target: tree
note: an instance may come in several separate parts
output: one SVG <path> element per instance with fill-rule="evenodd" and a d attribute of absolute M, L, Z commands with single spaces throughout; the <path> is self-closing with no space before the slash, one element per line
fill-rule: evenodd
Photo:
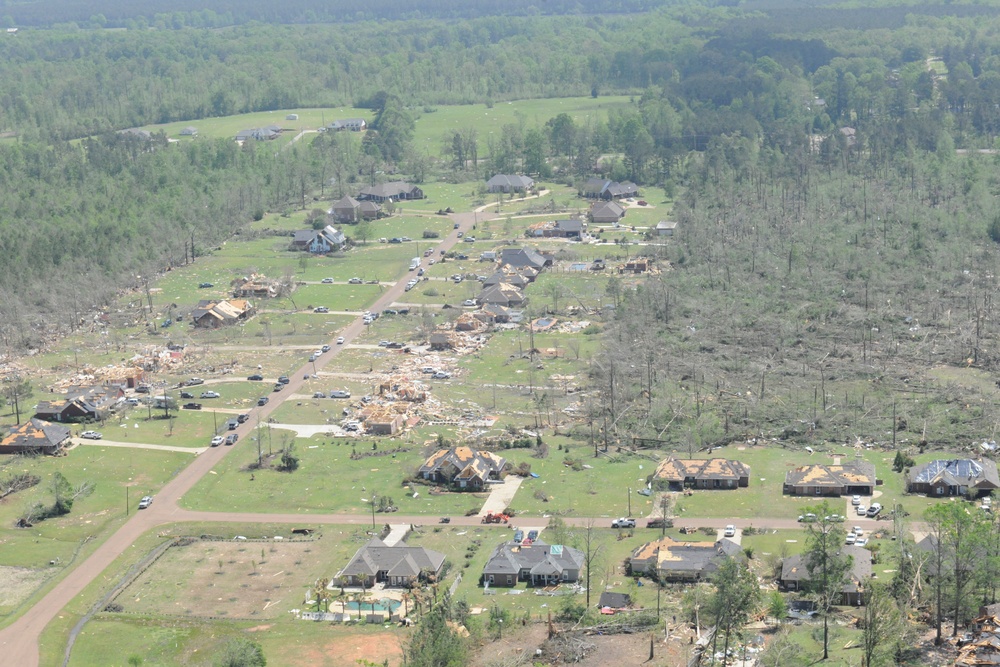
<path fill-rule="evenodd" d="M 591 575 L 604 545 L 599 542 L 601 535 L 600 531 L 595 531 L 595 523 L 593 519 L 588 519 L 586 526 L 581 538 L 582 542 L 582 550 L 584 554 L 584 564 L 586 572 L 585 580 L 586 592 L 586 608 L 590 610 L 591 600 L 590 594 L 591 590 Z"/>
<path fill-rule="evenodd" d="M 20 416 L 21 408 L 24 402 L 33 396 L 33 388 L 30 381 L 24 379 L 18 375 L 13 375 L 3 379 L 2 389 L 0 389 L 0 401 L 9 402 L 13 404 L 16 418 L 16 423 L 20 425 Z M 4 403 L 0 402 L 0 408 Z"/>
<path fill-rule="evenodd" d="M 970 513 L 965 505 L 960 503 L 939 503 L 928 508 L 925 515 L 935 541 L 935 562 L 940 566 L 934 574 L 936 590 L 940 597 L 940 585 L 944 579 L 950 587 L 953 622 L 952 637 L 957 636 L 959 626 L 963 620 L 967 594 L 985 543 L 987 523 L 983 519 L 983 514 L 976 512 Z M 941 614 L 939 602 L 938 621 L 940 626 Z"/>
<path fill-rule="evenodd" d="M 353 233 L 354 238 L 362 244 L 366 246 L 368 241 L 372 236 L 372 226 L 370 222 L 366 220 L 362 220 L 356 226 Z"/>
<path fill-rule="evenodd" d="M 282 453 L 280 459 L 280 470 L 290 472 L 297 470 L 299 463 L 299 458 L 294 453 L 294 441 L 287 444 L 282 450 Z"/>
<path fill-rule="evenodd" d="M 760 605 L 760 589 L 756 577 L 742 559 L 726 556 L 713 577 L 715 592 L 709 602 L 708 610 L 716 629 L 713 639 L 713 660 L 720 632 L 724 638 L 723 655 L 727 655 L 733 635 L 740 632 Z"/>
<path fill-rule="evenodd" d="M 260 645 L 244 637 L 238 637 L 228 641 L 213 662 L 213 667 L 265 667 L 267 662 L 262 649 Z"/>
<path fill-rule="evenodd" d="M 812 523 L 808 524 L 805 560 L 810 576 L 808 588 L 816 598 L 823 621 L 823 660 L 829 659 L 829 632 L 828 621 L 831 609 L 839 599 L 851 568 L 852 558 L 841 551 L 846 535 L 840 523 L 830 520 L 831 510 L 828 502 L 824 501 L 820 506 L 805 509 L 819 517 Z"/>
<path fill-rule="evenodd" d="M 446 624 L 449 615 L 450 601 L 446 594 L 424 617 L 413 634 L 405 651 L 405 663 L 410 667 L 465 667 L 467 656 L 467 650 L 463 640 Z"/>
<path fill-rule="evenodd" d="M 767 615 L 774 618 L 779 627 L 787 615 L 788 611 L 788 605 L 780 591 L 775 590 L 770 593 L 767 602 Z"/>
<path fill-rule="evenodd" d="M 890 656 L 902 629 L 903 617 L 899 606 L 886 585 L 874 580 L 869 583 L 866 593 L 866 602 L 863 618 L 863 647 L 864 667 L 876 667 L 883 664 Z"/>

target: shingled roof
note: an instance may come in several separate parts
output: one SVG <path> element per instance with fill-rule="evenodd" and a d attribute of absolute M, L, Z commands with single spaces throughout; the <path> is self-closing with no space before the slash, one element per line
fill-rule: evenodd
<path fill-rule="evenodd" d="M 10 453 L 41 452 L 49 454 L 57 453 L 70 438 L 70 429 L 61 425 L 34 418 L 31 418 L 23 424 L 13 427 L 6 437 L 0 440 L 0 453 L 6 454 Z"/>
<path fill-rule="evenodd" d="M 685 480 L 691 479 L 698 480 L 732 480 L 737 481 L 743 478 L 748 478 L 750 471 L 750 467 L 739 461 L 720 458 L 702 459 L 681 459 L 671 456 L 660 463 L 654 474 L 654 480 L 662 480 L 669 483 L 684 484 Z"/>
<path fill-rule="evenodd" d="M 373 577 L 383 571 L 390 577 L 406 577 L 415 578 L 422 572 L 438 573 L 445 560 L 444 554 L 421 547 L 410 547 L 401 541 L 390 547 L 376 537 L 367 544 L 358 550 L 350 562 L 336 576 Z"/>

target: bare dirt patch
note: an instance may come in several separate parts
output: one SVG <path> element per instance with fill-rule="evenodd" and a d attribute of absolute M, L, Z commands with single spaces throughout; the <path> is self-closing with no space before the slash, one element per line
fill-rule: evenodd
<path fill-rule="evenodd" d="M 330 565 L 323 555 L 318 541 L 294 542 L 208 541 L 196 540 L 188 544 L 169 548 L 154 564 L 123 591 L 114 601 L 129 612 L 172 614 L 196 617 L 274 618 L 294 608 L 301 608 L 305 589 L 321 576 L 330 576 Z"/>
<path fill-rule="evenodd" d="M 32 594 L 47 578 L 47 572 L 44 570 L 18 567 L 0 566 L 0 607 L 9 606 L 15 606 Z"/>
<path fill-rule="evenodd" d="M 305 647 L 298 651 L 293 664 L 308 667 L 325 664 L 340 665 L 357 665 L 359 660 L 366 660 L 378 665 L 387 660 L 389 665 L 398 666 L 402 661 L 402 642 L 406 640 L 394 632 L 381 632 L 377 633 L 360 632 L 323 643 L 321 646 Z"/>

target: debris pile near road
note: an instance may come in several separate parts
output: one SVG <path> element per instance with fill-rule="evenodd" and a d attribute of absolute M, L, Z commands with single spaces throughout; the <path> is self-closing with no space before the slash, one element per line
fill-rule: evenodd
<path fill-rule="evenodd" d="M 428 393 L 423 383 L 410 381 L 406 376 L 394 375 L 379 383 L 379 395 L 385 399 L 391 401 L 425 402 L 428 399 Z"/>

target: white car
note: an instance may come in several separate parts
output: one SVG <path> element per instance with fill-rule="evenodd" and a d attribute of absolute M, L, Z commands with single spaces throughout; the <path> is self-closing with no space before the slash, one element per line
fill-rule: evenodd
<path fill-rule="evenodd" d="M 736 533 L 736 529 L 734 525 L 727 525 L 724 530 L 724 537 L 734 537 Z"/>
<path fill-rule="evenodd" d="M 353 277 L 348 280 L 348 284 L 361 284 L 363 283 L 362 279 L 361 279 L 357 277 Z"/>
<path fill-rule="evenodd" d="M 857 538 L 855 542 L 855 546 L 861 547 L 866 546 L 868 542 L 868 538 L 860 537 L 862 538 Z"/>
<path fill-rule="evenodd" d="M 853 531 L 857 537 L 861 537 L 864 533 L 862 528 L 858 526 L 853 526 Z"/>
<path fill-rule="evenodd" d="M 336 339 L 336 344 L 339 345 L 343 345 L 345 341 L 344 337 L 342 336 L 341 336 Z"/>
<path fill-rule="evenodd" d="M 626 518 L 622 517 L 624 518 L 619 518 L 612 521 L 612 528 L 634 528 L 636 524 L 635 520 L 631 518 Z"/>
<path fill-rule="evenodd" d="M 866 506 L 862 505 L 860 505 L 856 508 L 856 512 L 858 516 L 865 516 L 867 510 Z"/>
<path fill-rule="evenodd" d="M 351 393 L 346 390 L 334 390 L 329 393 L 329 398 L 351 398 Z"/>
<path fill-rule="evenodd" d="M 464 301 L 462 305 L 466 307 L 473 307 L 477 305 L 477 304 L 476 300 L 472 299 L 468 299 Z"/>
<path fill-rule="evenodd" d="M 222 436 L 216 436 L 211 439 L 211 446 L 214 447 L 221 445 L 224 441 L 224 437 Z"/>
<path fill-rule="evenodd" d="M 152 503 L 154 499 L 150 496 L 144 496 L 140 501 L 138 507 L 140 509 L 147 509 Z"/>
<path fill-rule="evenodd" d="M 213 391 L 205 391 L 200 394 L 200 398 L 204 399 L 209 398 L 220 398 L 220 393 Z"/>
<path fill-rule="evenodd" d="M 861 496 L 859 495 L 853 495 L 852 500 L 852 505 L 857 506 L 861 504 Z"/>
<path fill-rule="evenodd" d="M 329 277 L 322 279 L 321 283 L 324 284 L 330 284 L 334 283 L 334 279 L 330 277 Z"/>
<path fill-rule="evenodd" d="M 856 543 L 857 537 L 854 532 L 849 532 L 846 536 L 845 543 L 848 545 L 853 545 Z"/>
<path fill-rule="evenodd" d="M 96 431 L 88 430 L 89 431 L 84 431 L 81 435 L 82 438 L 95 440 L 99 440 L 103 437 L 101 433 Z"/>
<path fill-rule="evenodd" d="M 451 373 L 446 371 L 436 371 L 431 377 L 434 379 L 451 379 Z"/>

